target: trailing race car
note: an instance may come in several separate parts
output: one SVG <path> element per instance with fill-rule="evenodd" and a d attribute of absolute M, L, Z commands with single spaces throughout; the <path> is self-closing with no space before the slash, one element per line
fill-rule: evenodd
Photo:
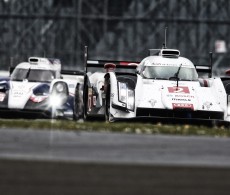
<path fill-rule="evenodd" d="M 30 57 L 28 62 L 22 62 L 15 67 L 10 69 L 10 79 L 2 79 L 0 83 L 0 113 L 1 117 L 12 117 L 53 118 L 64 118 L 73 119 L 78 118 L 79 112 L 78 108 L 79 104 L 76 104 L 78 96 L 76 93 L 80 93 L 79 83 L 83 82 L 83 74 L 77 71 L 65 71 L 61 70 L 61 63 L 59 59 L 40 58 L 36 57 Z"/>
<path fill-rule="evenodd" d="M 227 94 L 221 78 L 211 78 L 212 65 L 195 66 L 191 61 L 186 58 L 180 56 L 179 50 L 163 48 L 164 49 L 150 49 L 150 55 L 144 59 L 139 63 L 96 61 L 88 60 L 87 47 L 86 48 L 85 54 L 86 58 L 86 72 L 84 80 L 84 118 L 99 116 L 104 118 L 109 121 L 113 121 L 121 119 L 130 119 L 145 118 L 157 121 L 168 121 L 173 123 L 178 121 L 188 123 L 197 122 L 230 121 L 230 115 Z M 198 72 L 205 72 L 210 75 L 206 78 L 198 78 Z M 99 71 L 99 67 L 105 68 L 105 71 Z M 91 70 L 92 68 L 97 67 L 97 71 Z M 127 72 L 130 68 L 134 72 Z M 119 71 L 122 69 L 126 71 Z"/>

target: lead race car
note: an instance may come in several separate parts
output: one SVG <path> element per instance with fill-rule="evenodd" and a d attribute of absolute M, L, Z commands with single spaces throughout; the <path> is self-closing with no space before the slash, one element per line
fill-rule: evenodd
<path fill-rule="evenodd" d="M 151 49 L 149 56 L 143 59 L 140 63 L 107 61 L 96 61 L 88 60 L 87 47 L 85 52 L 86 60 L 86 72 L 84 82 L 84 119 L 97 116 L 102 117 L 109 121 L 113 121 L 123 119 L 129 119 L 146 118 L 161 121 L 167 120 L 170 122 L 181 121 L 186 122 L 198 121 L 202 122 L 207 121 L 221 121 L 229 122 L 230 116 L 228 98 L 226 91 L 221 78 L 211 78 L 212 65 L 208 65 L 196 66 L 188 59 L 180 56 L 179 50 L 163 48 L 161 49 Z M 198 72 L 205 72 L 210 75 L 206 78 L 198 78 Z M 97 67 L 97 71 L 90 71 L 92 67 Z M 102 70 L 103 65 L 106 71 L 98 71 L 100 66 Z M 134 72 L 127 72 L 130 68 Z M 122 69 L 125 71 L 120 71 Z"/>
<path fill-rule="evenodd" d="M 57 118 L 74 119 L 78 117 L 78 105 L 76 99 L 79 96 L 75 94 L 80 92 L 79 83 L 83 83 L 83 74 L 78 71 L 67 71 L 61 70 L 61 63 L 59 59 L 55 59 L 34 57 L 30 57 L 27 62 L 22 62 L 15 67 L 10 69 L 10 77 L 1 80 L 0 85 L 0 113 L 1 117 L 9 117 L 50 118 Z"/>

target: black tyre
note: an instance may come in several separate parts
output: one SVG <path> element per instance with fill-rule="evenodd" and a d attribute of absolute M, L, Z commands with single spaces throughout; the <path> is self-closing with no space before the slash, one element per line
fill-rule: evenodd
<path fill-rule="evenodd" d="M 74 100 L 73 117 L 74 120 L 79 120 L 77 119 L 83 118 L 83 98 L 82 87 L 80 83 L 78 83 L 75 89 L 75 96 Z"/>
<path fill-rule="evenodd" d="M 109 86 L 108 84 L 106 93 L 105 106 L 105 121 L 108 122 L 112 122 L 113 120 L 113 118 L 110 112 L 110 108 L 111 104 L 110 99 L 111 98 L 110 95 L 110 84 Z"/>
<path fill-rule="evenodd" d="M 88 83 L 87 78 L 84 79 L 83 95 L 83 119 L 86 120 L 88 119 L 88 112 L 87 114 L 88 108 L 88 86 L 87 81 Z"/>

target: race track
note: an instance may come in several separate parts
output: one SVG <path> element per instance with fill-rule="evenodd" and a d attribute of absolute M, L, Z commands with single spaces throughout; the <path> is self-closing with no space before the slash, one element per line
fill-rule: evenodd
<path fill-rule="evenodd" d="M 109 133 L 75 132 L 72 131 L 66 132 L 55 130 L 36 130 L 8 129 L 0 129 L 0 194 L 53 194 L 57 195 L 62 194 L 148 194 L 208 194 L 229 194 L 230 186 L 230 143 L 229 138 L 221 138 L 182 136 L 140 135 Z"/>

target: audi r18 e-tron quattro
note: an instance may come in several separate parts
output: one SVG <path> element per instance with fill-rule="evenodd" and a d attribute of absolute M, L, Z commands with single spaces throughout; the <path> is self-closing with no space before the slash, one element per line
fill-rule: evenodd
<path fill-rule="evenodd" d="M 10 69 L 10 78 L 0 81 L 0 113 L 1 117 L 11 117 L 50 118 L 64 118 L 73 119 L 77 117 L 79 112 L 76 99 L 80 90 L 79 87 L 79 83 L 83 82 L 83 75 L 78 71 L 67 71 L 61 70 L 61 63 L 59 59 L 55 59 L 35 57 L 30 57 L 28 62 L 22 62 L 15 67 Z"/>
<path fill-rule="evenodd" d="M 159 49 L 151 49 L 150 54 L 139 63 L 132 63 L 121 61 L 88 60 L 88 48 L 86 47 L 85 51 L 86 61 L 86 72 L 84 80 L 84 118 L 97 117 L 105 117 L 106 120 L 111 121 L 122 119 L 129 119 L 146 118 L 159 121 L 168 120 L 171 122 L 176 121 L 188 122 L 197 121 L 230 121 L 230 113 L 227 94 L 221 78 L 215 78 L 211 76 L 211 65 L 196 66 L 188 59 L 180 56 L 180 51 L 175 49 L 169 49 L 165 48 Z M 200 78 L 198 77 L 198 72 L 207 72 L 210 77 Z"/>

